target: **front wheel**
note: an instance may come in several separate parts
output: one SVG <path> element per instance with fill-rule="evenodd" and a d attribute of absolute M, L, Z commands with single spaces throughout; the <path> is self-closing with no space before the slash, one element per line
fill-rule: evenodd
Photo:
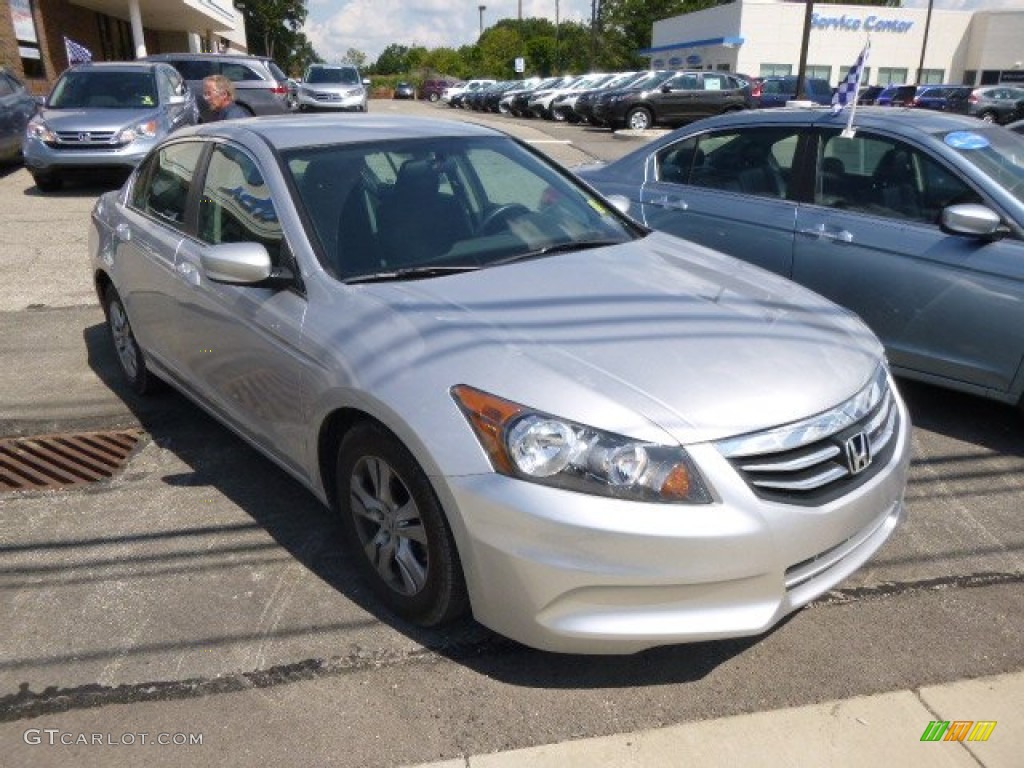
<path fill-rule="evenodd" d="M 980 114 L 980 119 L 984 121 L 989 123 L 993 123 L 997 122 L 996 113 L 989 111 L 987 111 Z"/>
<path fill-rule="evenodd" d="M 641 107 L 637 107 L 630 111 L 627 116 L 626 121 L 627 127 L 632 130 L 648 130 L 653 124 L 653 117 L 651 113 L 647 108 Z"/>
<path fill-rule="evenodd" d="M 439 94 L 435 93 L 431 93 L 429 96 L 429 101 L 432 102 L 437 102 L 439 99 Z"/>
<path fill-rule="evenodd" d="M 357 426 L 342 440 L 337 459 L 338 506 L 347 537 L 358 566 L 376 594 L 390 609 L 403 618 L 425 627 L 436 626 L 458 618 L 468 610 L 468 597 L 455 543 L 443 511 L 426 475 L 406 448 L 387 430 L 373 422 Z"/>

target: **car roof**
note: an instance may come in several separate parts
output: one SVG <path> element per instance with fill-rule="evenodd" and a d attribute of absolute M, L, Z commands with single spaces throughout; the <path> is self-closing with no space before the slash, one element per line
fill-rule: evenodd
<path fill-rule="evenodd" d="M 89 62 L 77 64 L 70 68 L 71 71 L 101 71 L 123 72 L 140 71 L 152 71 L 161 66 L 170 66 L 161 62 L 137 61 L 127 61 L 125 62 Z"/>
<path fill-rule="evenodd" d="M 862 106 L 857 108 L 854 118 L 854 127 L 880 129 L 907 135 L 920 133 L 940 133 L 945 131 L 978 129 L 982 127 L 976 117 L 938 111 L 896 107 Z M 837 114 L 828 106 L 818 107 L 782 107 L 769 110 L 748 110 L 724 114 L 695 122 L 680 131 L 685 131 L 697 128 L 716 128 L 730 126 L 748 125 L 754 123 L 767 126 L 778 125 L 805 125 L 845 127 L 849 117 L 849 110 L 845 109 Z"/>
<path fill-rule="evenodd" d="M 348 114 L 344 115 L 292 115 L 288 114 L 209 123 L 176 131 L 174 136 L 221 136 L 240 140 L 258 136 L 279 150 L 328 144 L 440 137 L 508 137 L 504 133 L 476 124 L 433 118 L 413 118 L 403 115 Z"/>
<path fill-rule="evenodd" d="M 183 59 L 200 60 L 223 60 L 227 59 L 268 61 L 272 60 L 271 57 L 253 54 L 249 54 L 236 52 L 225 52 L 221 53 L 209 52 L 194 52 L 182 51 L 176 52 L 150 54 L 140 60 L 143 61 L 147 60 L 158 61 L 162 61 Z"/>

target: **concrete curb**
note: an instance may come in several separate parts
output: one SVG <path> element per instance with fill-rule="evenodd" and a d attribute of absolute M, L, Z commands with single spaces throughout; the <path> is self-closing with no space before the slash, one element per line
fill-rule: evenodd
<path fill-rule="evenodd" d="M 1012 768 L 1020 765 L 1019 747 L 1024 741 L 1024 672 L 828 702 L 820 704 L 671 726 L 664 728 L 422 764 L 416 768 L 624 768 L 676 768 L 684 763 L 688 768 L 821 768 L 860 768 L 866 765 L 920 765 L 955 768 Z M 924 733 L 932 721 L 996 722 L 987 740 L 921 741 Z M 970 725 L 960 733 L 969 734 Z"/>

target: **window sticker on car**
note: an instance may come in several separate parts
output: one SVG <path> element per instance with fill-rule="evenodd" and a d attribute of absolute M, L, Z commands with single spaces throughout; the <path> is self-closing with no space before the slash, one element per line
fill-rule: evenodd
<path fill-rule="evenodd" d="M 980 149 L 987 148 L 990 144 L 988 139 L 976 133 L 968 131 L 956 131 L 946 135 L 944 141 L 947 145 L 955 149 L 963 150 Z"/>

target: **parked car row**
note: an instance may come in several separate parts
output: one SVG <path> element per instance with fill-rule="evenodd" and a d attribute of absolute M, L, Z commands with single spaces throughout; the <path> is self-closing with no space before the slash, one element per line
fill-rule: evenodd
<path fill-rule="evenodd" d="M 585 75 L 497 82 L 454 94 L 447 100 L 450 106 L 529 117 L 534 116 L 573 122 L 585 122 L 617 128 L 645 129 L 657 125 L 676 125 L 710 115 L 755 107 L 750 80 L 735 74 L 719 72 L 659 70 L 653 71 Z"/>
<path fill-rule="evenodd" d="M 931 85 L 892 85 L 885 87 L 874 86 L 871 90 L 863 88 L 858 97 L 858 104 L 869 105 L 914 107 L 974 116 L 988 122 L 1006 124 L 1024 118 L 1024 88 L 1006 85 L 998 85 L 978 87 L 952 84 Z"/>

